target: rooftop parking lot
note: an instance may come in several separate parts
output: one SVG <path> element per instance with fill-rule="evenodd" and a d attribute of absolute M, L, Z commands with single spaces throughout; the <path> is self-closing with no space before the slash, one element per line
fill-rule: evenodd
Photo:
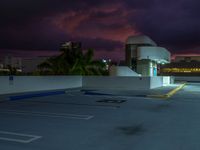
<path fill-rule="evenodd" d="M 149 91 L 140 91 L 84 90 L 70 90 L 63 94 L 39 97 L 26 98 L 15 100 L 9 100 L 10 94 L 1 98 L 6 100 L 0 103 L 0 149 L 5 150 L 37 150 L 41 149 L 56 150 L 110 150 L 114 149 L 119 150 L 126 150 L 130 149 L 139 150 L 167 150 L 171 149 L 176 150 L 186 150 L 190 149 L 195 150 L 200 150 L 200 144 L 199 140 L 200 136 L 200 85 L 199 83 L 188 83 L 184 88 L 168 99 L 164 99 L 145 97 L 149 94 L 163 94 L 173 89 L 175 86 L 159 88 Z"/>

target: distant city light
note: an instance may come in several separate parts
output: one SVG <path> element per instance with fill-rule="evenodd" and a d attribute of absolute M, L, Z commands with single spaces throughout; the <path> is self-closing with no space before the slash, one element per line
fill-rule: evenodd
<path fill-rule="evenodd" d="M 193 73 L 197 72 L 195 73 L 200 72 L 200 68 L 165 68 L 161 70 L 164 72 L 168 72 L 169 74 L 169 72 L 178 73 L 192 73 L 193 71 Z"/>
<path fill-rule="evenodd" d="M 104 59 L 102 59 L 102 62 L 106 63 L 107 61 Z"/>

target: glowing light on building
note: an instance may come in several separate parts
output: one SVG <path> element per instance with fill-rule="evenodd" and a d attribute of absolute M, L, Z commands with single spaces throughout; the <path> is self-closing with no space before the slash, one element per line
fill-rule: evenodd
<path fill-rule="evenodd" d="M 163 67 L 162 72 L 169 73 L 200 73 L 200 68 L 164 68 Z"/>

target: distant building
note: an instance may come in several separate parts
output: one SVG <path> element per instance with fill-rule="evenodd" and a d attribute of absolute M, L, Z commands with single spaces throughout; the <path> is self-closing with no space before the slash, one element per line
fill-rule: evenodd
<path fill-rule="evenodd" d="M 38 67 L 37 66 L 42 63 L 50 57 L 43 56 L 41 57 L 27 58 L 22 59 L 22 72 L 25 73 L 32 73 L 36 71 L 38 71 Z"/>
<path fill-rule="evenodd" d="M 200 56 L 176 56 L 174 60 L 174 61 L 169 64 L 161 65 L 160 68 L 160 75 L 165 75 L 182 76 L 199 76 L 200 74 Z"/>
<path fill-rule="evenodd" d="M 11 56 L 9 55 L 10 56 L 5 56 L 3 60 L 2 59 L 2 63 L 0 63 L 0 67 L 1 71 L 9 71 L 9 67 L 17 69 L 18 72 L 28 73 L 32 73 L 38 70 L 38 67 L 36 67 L 50 57 L 43 56 L 31 58 L 23 58 Z"/>
<path fill-rule="evenodd" d="M 4 61 L 0 59 L 0 69 L 3 69 L 4 65 L 3 62 Z"/>
<path fill-rule="evenodd" d="M 0 69 L 3 69 L 3 64 L 1 62 L 0 66 Z"/>
<path fill-rule="evenodd" d="M 200 62 L 200 56 L 176 56 L 174 60 L 174 62 L 191 62 L 189 63 L 194 62 Z"/>
<path fill-rule="evenodd" d="M 13 68 L 20 69 L 22 68 L 22 58 L 20 57 L 14 57 L 10 55 L 6 56 L 5 55 L 3 62 L 3 64 L 4 68 L 8 68 L 9 66 Z"/>

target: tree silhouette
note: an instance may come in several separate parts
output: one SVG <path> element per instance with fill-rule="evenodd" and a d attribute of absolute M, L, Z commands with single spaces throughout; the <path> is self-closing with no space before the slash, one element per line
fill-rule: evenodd
<path fill-rule="evenodd" d="M 8 65 L 7 67 L 9 71 L 9 75 L 17 75 L 17 69 L 16 68 L 11 66 L 12 65 Z"/>
<path fill-rule="evenodd" d="M 66 45 L 63 45 L 60 50 L 61 52 L 61 54 L 55 57 L 52 57 L 48 59 L 44 62 L 39 65 L 38 66 L 39 69 L 41 74 L 60 75 L 101 75 L 105 74 L 106 70 L 106 66 L 104 62 L 98 61 L 93 60 L 94 52 L 94 50 L 92 49 L 88 49 L 85 55 L 79 47 L 70 47 Z"/>

